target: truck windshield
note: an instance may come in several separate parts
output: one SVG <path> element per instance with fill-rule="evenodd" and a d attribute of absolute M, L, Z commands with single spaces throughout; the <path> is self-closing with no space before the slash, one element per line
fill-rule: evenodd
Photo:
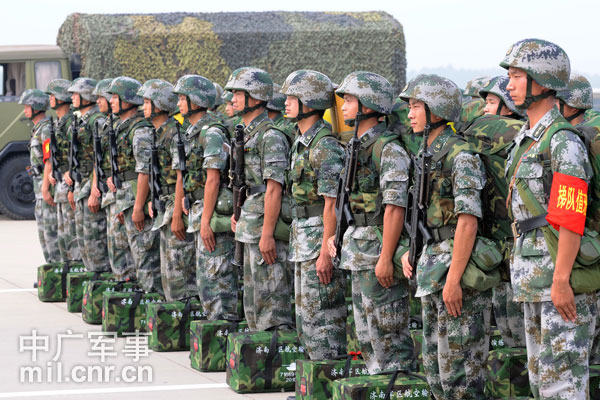
<path fill-rule="evenodd" d="M 35 76 L 36 88 L 42 90 L 46 90 L 48 83 L 54 79 L 61 78 L 62 74 L 60 62 L 56 61 L 41 61 L 35 63 Z"/>
<path fill-rule="evenodd" d="M 26 87 L 25 72 L 25 62 L 15 62 L 13 63 L 4 63 L 0 64 L 0 80 L 1 84 L 0 91 L 0 102 L 16 102 L 19 100 L 20 96 Z"/>

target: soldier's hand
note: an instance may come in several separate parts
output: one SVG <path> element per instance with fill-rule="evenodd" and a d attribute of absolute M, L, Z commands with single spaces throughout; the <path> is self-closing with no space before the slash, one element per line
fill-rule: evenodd
<path fill-rule="evenodd" d="M 185 215 L 189 215 L 189 210 L 186 208 L 185 203 L 186 203 L 185 201 L 185 197 L 184 197 L 181 199 L 182 203 L 182 211 Z"/>
<path fill-rule="evenodd" d="M 120 224 L 123 225 L 125 221 L 124 220 L 124 214 L 125 213 L 121 212 L 117 214 L 117 218 Z"/>
<path fill-rule="evenodd" d="M 393 285 L 393 276 L 394 268 L 392 260 L 386 259 L 379 257 L 375 270 L 375 274 L 380 285 L 386 288 L 388 288 Z"/>
<path fill-rule="evenodd" d="M 87 203 L 89 210 L 93 213 L 97 213 L 100 209 L 100 205 L 99 196 L 95 196 L 93 190 L 92 191 L 92 192 L 88 198 L 88 205 Z"/>
<path fill-rule="evenodd" d="M 54 174 L 49 174 L 48 177 L 48 179 L 51 185 L 56 185 L 56 180 L 53 175 Z"/>
<path fill-rule="evenodd" d="M 116 186 L 114 185 L 112 177 L 108 177 L 106 181 L 108 187 L 112 192 L 116 192 L 117 190 Z"/>
<path fill-rule="evenodd" d="M 332 260 L 327 249 L 322 249 L 318 258 L 316 262 L 316 269 L 317 275 L 321 284 L 329 284 L 331 281 L 333 270 L 333 265 Z"/>
<path fill-rule="evenodd" d="M 268 236 L 263 234 L 261 237 L 259 244 L 259 249 L 265 262 L 269 265 L 273 265 L 276 261 L 277 255 L 275 239 L 272 235 Z"/>
<path fill-rule="evenodd" d="M 73 186 L 73 181 L 70 176 L 70 171 L 66 171 L 63 175 L 63 179 L 65 183 L 69 186 Z"/>
<path fill-rule="evenodd" d="M 186 238 L 185 225 L 183 221 L 183 218 L 173 215 L 171 225 L 171 229 L 173 233 L 179 240 L 184 241 Z"/>
<path fill-rule="evenodd" d="M 335 256 L 336 258 L 336 248 L 334 243 L 335 239 L 335 236 L 331 236 L 327 241 L 327 246 L 330 257 L 334 258 Z"/>
<path fill-rule="evenodd" d="M 72 210 L 75 211 L 76 207 L 75 201 L 74 198 L 74 193 L 72 192 L 68 192 L 68 201 Z"/>
<path fill-rule="evenodd" d="M 148 204 L 148 213 L 150 217 L 150 218 L 154 218 L 154 213 L 152 207 L 152 202 L 151 200 Z"/>
<path fill-rule="evenodd" d="M 236 231 L 236 227 L 237 221 L 235 220 L 233 214 L 231 217 L 231 229 L 234 234 Z"/>
<path fill-rule="evenodd" d="M 214 252 L 216 243 L 215 241 L 214 234 L 211 228 L 209 223 L 202 223 L 201 226 L 200 234 L 205 248 L 210 252 Z"/>
<path fill-rule="evenodd" d="M 563 283 L 559 282 L 553 282 L 551 289 L 551 299 L 554 305 L 565 322 L 574 322 L 577 316 L 574 294 L 568 281 Z"/>
<path fill-rule="evenodd" d="M 142 232 L 144 228 L 145 215 L 142 208 L 138 209 L 134 206 L 132 216 L 132 221 L 134 225 L 138 231 Z"/>
<path fill-rule="evenodd" d="M 443 300 L 445 304 L 447 310 L 449 314 L 453 317 L 457 317 L 461 315 L 462 303 L 462 289 L 460 283 L 456 284 L 447 282 L 446 283 L 443 289 Z"/>
<path fill-rule="evenodd" d="M 91 190 L 91 195 L 97 198 L 99 198 L 103 195 L 102 194 L 98 188 L 97 186 L 92 185 Z"/>
<path fill-rule="evenodd" d="M 51 194 L 49 190 L 44 190 L 43 193 L 43 198 L 46 203 L 51 206 L 54 207 L 56 206 L 56 203 L 55 203 Z"/>
<path fill-rule="evenodd" d="M 403 271 L 404 276 L 408 279 L 412 279 L 413 269 L 409 261 L 409 255 L 407 251 L 401 258 Z"/>

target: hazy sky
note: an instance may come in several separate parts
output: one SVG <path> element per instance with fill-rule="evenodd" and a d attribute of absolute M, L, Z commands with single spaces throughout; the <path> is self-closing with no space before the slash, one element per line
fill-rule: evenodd
<path fill-rule="evenodd" d="M 75 12 L 93 13 L 198 12 L 282 10 L 289 11 L 360 11 L 383 10 L 393 15 L 403 26 L 406 39 L 408 70 L 451 66 L 464 69 L 483 69 L 496 68 L 509 46 L 517 40 L 528 37 L 539 37 L 555 42 L 565 49 L 570 58 L 572 69 L 585 75 L 600 74 L 600 57 L 598 49 L 600 34 L 600 2 L 592 0 L 539 0 L 467 1 L 435 0 L 357 1 L 321 0 L 279 1 L 263 0 L 243 1 L 233 0 L 223 1 L 189 0 L 167 1 L 148 0 L 140 1 L 107 0 L 89 1 L 53 0 L 30 0 L 26 1 L 4 1 L 2 5 L 2 22 L 0 26 L 0 44 L 16 44 L 55 43 L 58 29 L 68 14 Z"/>

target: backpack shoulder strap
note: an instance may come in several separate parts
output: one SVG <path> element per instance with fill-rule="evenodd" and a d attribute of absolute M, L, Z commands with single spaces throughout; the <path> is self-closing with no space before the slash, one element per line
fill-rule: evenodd
<path fill-rule="evenodd" d="M 399 135 L 388 131 L 388 132 L 378 138 L 372 146 L 372 159 L 378 171 L 380 170 L 381 166 L 381 156 L 385 145 L 395 140 L 399 139 Z"/>

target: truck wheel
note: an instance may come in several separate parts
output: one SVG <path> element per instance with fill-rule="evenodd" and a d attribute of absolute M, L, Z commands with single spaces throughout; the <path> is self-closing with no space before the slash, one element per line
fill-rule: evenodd
<path fill-rule="evenodd" d="M 28 154 L 21 154 L 8 157 L 0 166 L 0 212 L 13 219 L 21 220 L 24 219 L 34 219 L 34 201 L 35 197 L 32 178 L 28 174 L 26 167 L 30 165 Z"/>

